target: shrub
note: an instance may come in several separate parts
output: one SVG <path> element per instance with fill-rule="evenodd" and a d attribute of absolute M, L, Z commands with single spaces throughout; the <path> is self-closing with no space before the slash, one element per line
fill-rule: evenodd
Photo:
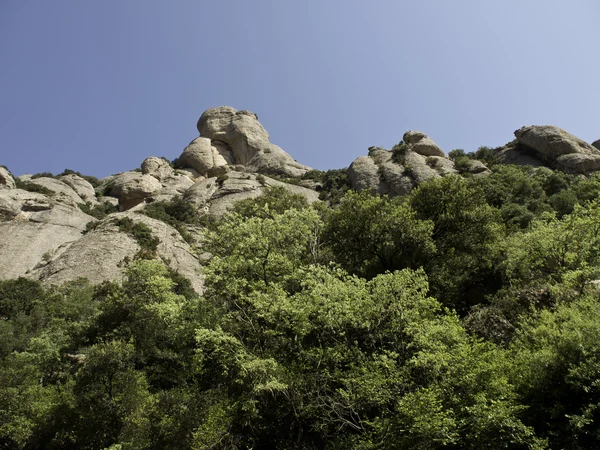
<path fill-rule="evenodd" d="M 104 202 L 94 205 L 88 202 L 84 204 L 78 204 L 79 208 L 85 213 L 97 219 L 101 220 L 108 215 L 113 213 L 118 212 L 118 207 L 107 202 Z"/>
<path fill-rule="evenodd" d="M 45 195 L 54 195 L 55 192 L 43 186 L 27 181 L 22 181 L 17 178 L 15 180 L 16 188 L 21 189 L 31 192 L 38 193 Z"/>
<path fill-rule="evenodd" d="M 115 223 L 121 231 L 126 233 L 133 237 L 140 247 L 140 250 L 136 256 L 137 258 L 146 259 L 151 259 L 155 257 L 157 248 L 160 241 L 157 237 L 153 236 L 152 231 L 147 225 L 141 222 L 134 222 L 130 217 L 123 217 L 123 218 L 116 220 Z"/>
<path fill-rule="evenodd" d="M 43 173 L 39 173 L 32 175 L 31 179 L 33 179 L 45 177 L 50 178 L 54 178 L 54 176 L 52 173 L 48 172 L 41 172 Z"/>

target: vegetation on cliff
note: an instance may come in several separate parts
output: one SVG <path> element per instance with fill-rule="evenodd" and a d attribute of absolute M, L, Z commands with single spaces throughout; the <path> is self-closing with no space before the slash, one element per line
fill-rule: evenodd
<path fill-rule="evenodd" d="M 392 198 L 342 189 L 337 182 L 326 188 L 336 204 L 333 208 L 274 187 L 256 199 L 244 199 L 228 214 L 204 227 L 203 248 L 211 255 L 204 266 L 205 292 L 198 297 L 187 280 L 153 257 L 158 240 L 143 227 L 121 219 L 119 229 L 144 242 L 146 252 L 126 265 L 124 281 L 91 286 L 85 279 L 50 288 L 24 278 L 0 282 L 0 447 L 28 449 L 184 449 L 269 448 L 302 449 L 372 449 L 595 448 L 600 446 L 599 420 L 600 308 L 597 284 L 600 268 L 600 178 L 571 176 L 547 169 L 496 165 L 486 177 L 447 176 L 424 182 L 408 195 Z M 152 205 L 146 213 L 179 229 L 203 224 L 184 203 L 174 201 Z M 325 184 L 337 174 L 307 176 Z"/>

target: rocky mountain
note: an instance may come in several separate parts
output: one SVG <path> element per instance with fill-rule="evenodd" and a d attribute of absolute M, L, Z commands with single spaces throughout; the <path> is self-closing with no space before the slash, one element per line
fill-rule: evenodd
<path fill-rule="evenodd" d="M 138 169 L 117 174 L 98 180 L 71 172 L 55 176 L 49 174 L 13 176 L 6 167 L 0 169 L 0 280 L 24 276 L 51 284 L 84 277 L 96 283 L 121 277 L 120 264 L 143 252 L 149 252 L 166 262 L 169 267 L 190 279 L 195 290 L 202 292 L 203 280 L 201 272 L 202 250 L 197 227 L 180 228 L 144 214 L 153 205 L 176 201 L 184 202 L 199 218 L 221 217 L 238 200 L 260 196 L 267 188 L 278 186 L 305 197 L 311 203 L 323 198 L 324 186 L 313 175 L 317 172 L 299 163 L 277 145 L 271 143 L 267 132 L 252 112 L 228 107 L 219 107 L 204 111 L 197 124 L 199 134 L 173 162 L 157 157 L 147 157 Z M 407 194 L 423 181 L 455 174 L 470 177 L 480 177 L 492 173 L 486 164 L 495 163 L 543 166 L 583 175 L 600 170 L 600 141 L 589 144 L 555 126 L 528 126 L 515 131 L 516 141 L 492 151 L 485 163 L 475 157 L 450 158 L 430 137 L 420 131 L 407 131 L 399 144 L 390 150 L 374 147 L 369 148 L 368 155 L 357 157 L 347 170 L 349 188 L 393 196 Z"/>

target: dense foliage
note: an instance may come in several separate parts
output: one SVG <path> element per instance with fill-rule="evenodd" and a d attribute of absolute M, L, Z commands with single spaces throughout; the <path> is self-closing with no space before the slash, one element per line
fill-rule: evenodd
<path fill-rule="evenodd" d="M 132 235 L 145 250 L 125 266 L 125 282 L 91 286 L 83 279 L 50 289 L 25 278 L 0 282 L 0 448 L 15 449 L 480 449 L 600 448 L 600 307 L 597 284 L 600 274 L 600 179 L 568 176 L 549 170 L 495 165 L 492 174 L 484 177 L 449 176 L 422 184 L 408 196 L 397 198 L 341 190 L 335 175 L 311 174 L 316 181 L 336 187 L 328 195 L 335 207 L 313 204 L 280 188 L 269 188 L 264 196 L 238 203 L 228 215 L 204 228 L 203 249 L 212 255 L 205 267 L 205 293 L 196 296 L 188 281 L 154 258 L 157 242 L 148 227 L 125 217 L 116 222 L 121 231 Z M 195 210 L 181 201 L 151 204 L 145 213 L 183 230 L 203 224 Z"/>

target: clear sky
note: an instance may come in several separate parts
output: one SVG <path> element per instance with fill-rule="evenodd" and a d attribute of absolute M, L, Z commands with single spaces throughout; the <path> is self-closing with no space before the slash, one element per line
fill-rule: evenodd
<path fill-rule="evenodd" d="M 424 131 L 447 152 L 458 147 L 470 152 L 482 145 L 497 146 L 512 140 L 514 130 L 525 125 L 556 124 L 589 142 L 600 138 L 600 0 L 297 0 L 0 0 L 0 161 L 15 173 L 60 172 L 66 167 L 99 177 L 138 167 L 146 156 L 164 156 L 173 160 L 196 135 L 196 120 L 206 108 L 223 105 L 255 111 L 272 139 L 300 162 L 319 169 L 344 168 L 373 145 L 391 148 L 409 128 Z"/>

